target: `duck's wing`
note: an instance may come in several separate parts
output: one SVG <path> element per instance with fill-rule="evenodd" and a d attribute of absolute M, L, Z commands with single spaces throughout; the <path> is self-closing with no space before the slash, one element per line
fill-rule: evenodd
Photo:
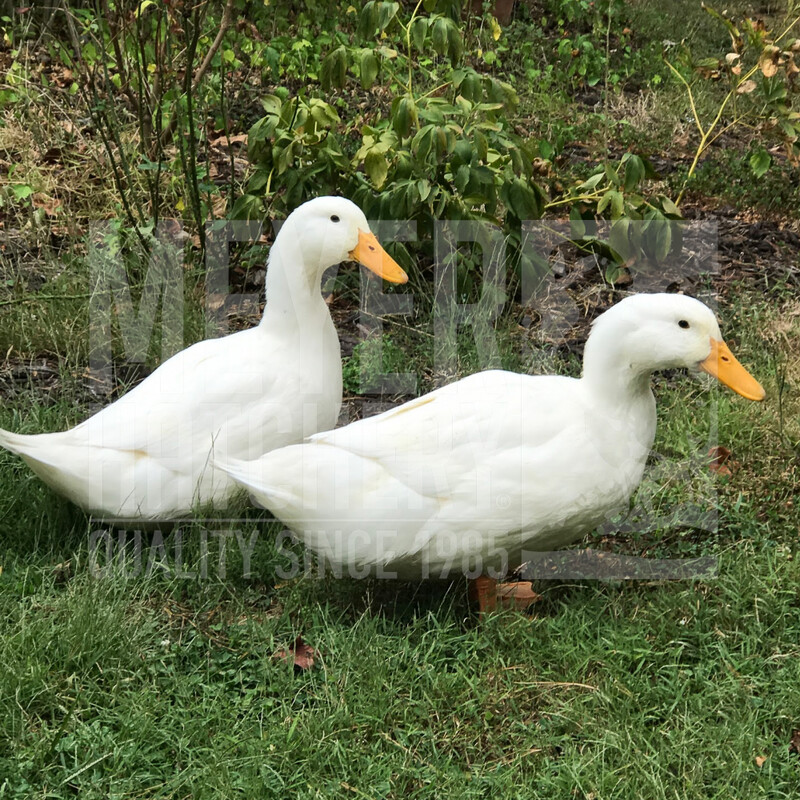
<path fill-rule="evenodd" d="M 207 439 L 210 431 L 214 436 L 222 435 L 231 422 L 246 415 L 253 406 L 271 397 L 276 415 L 280 407 L 287 408 L 293 386 L 282 387 L 279 367 L 264 369 L 265 360 L 252 329 L 224 337 L 198 342 L 167 360 L 142 382 L 119 399 L 70 431 L 75 442 L 97 447 L 141 451 L 154 458 L 167 459 L 183 453 L 200 438 Z"/>
<path fill-rule="evenodd" d="M 311 546 L 336 562 L 350 564 L 391 563 L 412 557 L 442 532 L 462 532 L 465 527 L 495 535 L 508 528 L 510 513 L 518 526 L 531 469 L 560 469 L 565 439 L 575 438 L 576 380 L 554 377 L 535 378 L 496 370 L 477 374 L 377 416 L 311 438 L 307 444 L 275 450 L 255 462 L 225 465 L 230 475 L 249 488 L 255 498 L 296 531 Z M 544 485 L 533 491 L 546 494 Z M 496 505 L 501 497 L 504 509 Z"/>
<path fill-rule="evenodd" d="M 456 486 L 461 485 L 468 473 L 479 479 L 479 467 L 523 446 L 532 449 L 546 448 L 574 423 L 576 408 L 576 380 L 554 376 L 530 376 L 500 371 L 484 371 L 468 377 L 382 414 L 311 438 L 311 443 L 337 448 L 377 462 L 390 474 L 422 495 L 433 497 L 450 497 Z"/>

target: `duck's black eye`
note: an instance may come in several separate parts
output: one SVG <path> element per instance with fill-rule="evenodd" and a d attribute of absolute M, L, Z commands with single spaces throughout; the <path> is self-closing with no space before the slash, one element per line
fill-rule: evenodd
<path fill-rule="evenodd" d="M 680 327 L 684 329 L 688 329 L 690 326 L 689 322 L 686 320 L 680 320 L 678 323 Z"/>
<path fill-rule="evenodd" d="M 330 218 L 331 221 L 337 223 L 341 220 L 340 219 L 338 215 L 332 215 Z"/>

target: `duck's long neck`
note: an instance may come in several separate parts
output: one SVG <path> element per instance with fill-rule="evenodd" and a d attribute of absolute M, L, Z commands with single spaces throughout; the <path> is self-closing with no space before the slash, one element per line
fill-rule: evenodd
<path fill-rule="evenodd" d="M 632 362 L 629 338 L 636 333 L 608 327 L 593 331 L 585 347 L 582 383 L 585 387 L 590 406 L 600 421 L 596 434 L 600 441 L 606 441 L 609 463 L 615 462 L 619 468 L 639 465 L 631 486 L 637 485 L 655 437 L 656 427 L 656 404 L 650 385 L 650 370 Z"/>
<path fill-rule="evenodd" d="M 620 332 L 611 328 L 594 330 L 588 340 L 585 347 L 582 379 L 591 390 L 594 397 L 622 409 L 628 408 L 641 402 L 652 403 L 652 393 L 650 387 L 650 370 L 633 363 L 628 356 L 630 349 L 627 345 L 626 338 L 635 334 L 631 332 Z"/>
<path fill-rule="evenodd" d="M 284 225 L 270 251 L 266 279 L 266 305 L 261 324 L 266 330 L 278 329 L 285 332 L 301 328 L 308 331 L 330 319 L 328 309 L 321 295 L 321 271 L 309 270 L 303 259 L 303 254 L 297 238 L 297 232 Z"/>

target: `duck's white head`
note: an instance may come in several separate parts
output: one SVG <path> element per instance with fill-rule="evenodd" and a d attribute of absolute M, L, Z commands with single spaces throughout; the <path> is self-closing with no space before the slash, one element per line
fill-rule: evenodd
<path fill-rule="evenodd" d="M 405 283 L 408 279 L 406 273 L 384 250 L 370 229 L 364 213 L 351 201 L 341 197 L 323 196 L 311 200 L 299 206 L 291 213 L 282 227 L 276 244 L 279 248 L 285 239 L 299 250 L 303 265 L 312 282 L 328 268 L 343 261 L 355 260 L 383 278 L 394 283 Z"/>
<path fill-rule="evenodd" d="M 681 367 L 704 370 L 747 399 L 758 401 L 764 399 L 765 393 L 761 386 L 735 358 L 723 340 L 717 320 L 712 310 L 698 300 L 683 295 L 669 294 L 638 294 L 625 298 L 595 320 L 584 354 L 584 374 L 600 379 L 603 372 L 621 371 L 632 380 L 645 377 L 655 370 Z"/>

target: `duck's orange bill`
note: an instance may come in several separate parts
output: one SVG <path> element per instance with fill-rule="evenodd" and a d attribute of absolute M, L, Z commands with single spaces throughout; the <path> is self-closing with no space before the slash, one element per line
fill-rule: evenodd
<path fill-rule="evenodd" d="M 698 365 L 701 369 L 711 375 L 742 396 L 750 400 L 757 401 L 763 400 L 766 394 L 763 388 L 759 383 L 738 361 L 724 342 L 711 338 L 711 352 L 707 358 Z"/>
<path fill-rule="evenodd" d="M 349 253 L 350 258 L 360 263 L 373 272 L 387 281 L 398 284 L 402 284 L 408 282 L 408 276 L 404 271 L 381 246 L 374 234 L 360 230 L 357 246 Z"/>

